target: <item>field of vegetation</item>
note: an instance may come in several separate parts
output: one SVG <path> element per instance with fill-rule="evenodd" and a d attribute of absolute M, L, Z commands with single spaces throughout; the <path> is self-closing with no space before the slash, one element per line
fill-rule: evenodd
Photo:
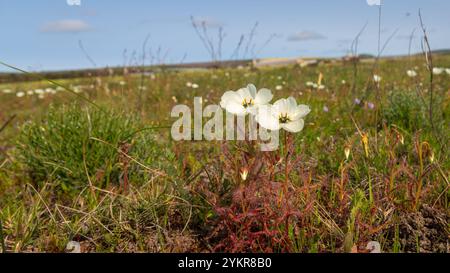
<path fill-rule="evenodd" d="M 449 252 L 449 175 L 450 69 L 450 55 L 433 55 L 434 71 L 429 70 L 424 56 L 348 62 L 333 59 L 314 66 L 294 66 L 259 68 L 247 67 L 197 70 L 148 69 L 142 73 L 117 72 L 107 75 L 55 80 L 56 84 L 43 80 L 2 84 L 0 88 L 0 247 L 4 252 L 55 252 L 74 251 L 87 252 L 375 252 L 379 246 L 381 252 Z M 178 104 L 193 106 L 194 97 L 201 97 L 204 105 L 219 104 L 224 91 L 239 89 L 250 84 L 273 91 L 274 100 L 291 96 L 300 104 L 307 104 L 312 111 L 306 116 L 303 130 L 298 133 L 281 132 L 281 146 L 277 151 L 261 152 L 256 141 L 173 141 L 169 129 L 176 119 L 170 116 L 172 107 Z"/>

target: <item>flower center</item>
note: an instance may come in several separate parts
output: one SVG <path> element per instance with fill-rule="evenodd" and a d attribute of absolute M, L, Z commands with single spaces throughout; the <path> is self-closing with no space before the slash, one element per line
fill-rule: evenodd
<path fill-rule="evenodd" d="M 254 105 L 254 102 L 252 98 L 245 98 L 242 103 L 243 107 L 246 108 Z"/>
<path fill-rule="evenodd" d="M 291 120 L 287 113 L 281 113 L 279 116 L 279 122 L 282 123 L 287 123 L 291 121 Z"/>

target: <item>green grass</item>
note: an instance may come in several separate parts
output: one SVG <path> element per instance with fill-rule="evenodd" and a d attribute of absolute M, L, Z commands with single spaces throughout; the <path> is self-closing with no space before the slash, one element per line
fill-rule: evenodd
<path fill-rule="evenodd" d="M 363 252 L 368 241 L 379 241 L 384 252 L 448 252 L 444 243 L 448 240 L 449 159 L 448 140 L 450 75 L 435 76 L 434 87 L 434 129 L 430 122 L 428 76 L 421 58 L 382 60 L 376 71 L 383 78 L 378 89 L 371 81 L 373 63 L 360 63 L 358 78 L 353 79 L 353 65 L 339 62 L 322 64 L 317 67 L 290 67 L 255 69 L 224 69 L 197 71 L 158 71 L 153 77 L 145 76 L 144 89 L 140 92 L 140 75 L 129 74 L 56 81 L 81 91 L 81 95 L 101 106 L 103 111 L 63 90 L 40 98 L 35 95 L 21 97 L 1 92 L 8 88 L 15 92 L 55 86 L 43 81 L 0 85 L 0 121 L 0 125 L 12 115 L 18 115 L 0 134 L 0 216 L 6 251 L 38 251 L 61 252 L 69 240 L 81 241 L 83 251 L 118 252 L 247 251 L 342 252 L 356 248 Z M 249 83 L 272 89 L 275 100 L 290 95 L 311 107 L 303 132 L 291 136 L 294 154 L 285 162 L 278 163 L 278 152 L 263 154 L 255 153 L 246 143 L 193 141 L 174 142 L 170 139 L 171 107 L 180 103 L 193 106 L 193 96 L 202 96 L 205 104 L 218 104 L 224 91 L 239 89 Z M 244 217 L 247 212 L 245 202 L 235 203 L 241 190 L 260 195 L 264 202 L 247 200 L 249 206 L 264 208 L 248 224 L 254 229 L 234 231 L 222 228 L 241 226 L 241 220 L 221 214 L 222 209 Z M 287 207 L 300 213 L 298 217 L 288 219 L 280 225 L 269 225 L 266 231 L 282 241 L 275 242 L 263 237 L 256 243 L 249 243 L 248 238 L 255 230 L 261 231 L 261 221 L 272 215 L 281 215 Z M 286 163 L 290 169 L 288 179 L 291 187 L 288 193 L 273 200 L 267 193 L 252 190 L 253 185 L 268 183 L 282 184 L 286 179 L 284 171 Z M 405 227 L 408 220 L 431 221 L 438 236 L 434 238 L 424 230 L 414 230 L 414 239 Z M 305 86 L 307 81 L 316 82 L 321 72 L 326 88 L 320 91 Z M 439 55 L 434 58 L 435 66 L 450 67 L 450 55 Z M 418 66 L 418 77 L 413 79 L 406 77 L 406 70 Z M 238 241 L 223 249 L 219 244 L 235 235 Z M 249 180 L 241 181 L 239 173 L 244 166 L 249 169 Z M 431 239 L 435 248 L 421 249 L 421 240 Z M 186 86 L 187 82 L 197 83 L 200 88 L 194 89 Z M 278 198 L 287 204 L 284 209 L 277 207 Z M 349 149 L 351 155 L 346 159 L 344 149 Z M 356 97 L 362 101 L 358 106 L 354 102 Z M 430 206 L 434 216 L 426 214 Z M 363 135 L 367 136 L 367 143 L 363 143 Z"/>

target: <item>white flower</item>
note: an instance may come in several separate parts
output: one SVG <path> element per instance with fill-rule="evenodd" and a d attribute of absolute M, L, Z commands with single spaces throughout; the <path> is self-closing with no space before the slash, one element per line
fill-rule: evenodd
<path fill-rule="evenodd" d="M 274 88 L 277 90 L 282 90 L 283 86 L 282 88 L 282 85 L 278 85 Z"/>
<path fill-rule="evenodd" d="M 305 105 L 297 105 L 296 100 L 292 97 L 285 99 L 281 99 L 275 102 L 272 106 L 268 105 L 259 108 L 256 120 L 263 128 L 271 130 L 278 130 L 282 128 L 287 131 L 295 133 L 301 131 L 304 126 L 304 122 L 303 118 L 310 112 L 309 106 Z"/>
<path fill-rule="evenodd" d="M 11 89 L 5 89 L 2 91 L 4 94 L 8 94 L 12 93 L 12 90 Z"/>
<path fill-rule="evenodd" d="M 417 76 L 417 72 L 414 70 L 408 70 L 407 73 L 408 76 L 412 78 L 413 78 Z"/>
<path fill-rule="evenodd" d="M 315 84 L 314 83 L 310 81 L 308 81 L 307 83 L 306 81 L 306 86 L 311 87 Z"/>
<path fill-rule="evenodd" d="M 20 98 L 21 97 L 25 96 L 25 92 L 20 91 L 16 93 L 16 96 Z"/>
<path fill-rule="evenodd" d="M 323 85 L 318 85 L 317 89 L 318 88 L 320 90 L 326 89 L 325 88 L 325 86 Z"/>
<path fill-rule="evenodd" d="M 192 87 L 192 83 L 191 82 L 187 82 L 186 85 L 188 87 Z"/>
<path fill-rule="evenodd" d="M 34 93 L 34 91 L 32 90 L 28 90 L 27 93 L 27 95 L 33 95 Z"/>
<path fill-rule="evenodd" d="M 44 90 L 42 89 L 37 89 L 33 91 L 35 92 L 35 93 L 39 95 L 44 93 Z"/>
<path fill-rule="evenodd" d="M 241 177 L 241 178 L 244 182 L 247 178 L 248 176 L 248 170 L 247 168 L 243 168 L 240 173 Z"/>
<path fill-rule="evenodd" d="M 442 73 L 444 70 L 444 68 L 434 67 L 433 70 L 433 74 L 438 75 L 442 74 Z"/>
<path fill-rule="evenodd" d="M 446 68 L 445 70 L 448 75 L 450 75 L 450 68 Z"/>
<path fill-rule="evenodd" d="M 228 91 L 223 94 L 220 104 L 222 108 L 229 112 L 233 114 L 242 116 L 248 113 L 255 114 L 258 107 L 265 105 L 269 103 L 273 97 L 272 93 L 269 89 L 263 88 L 258 91 L 252 83 L 247 86 L 236 91 Z"/>
<path fill-rule="evenodd" d="M 373 78 L 376 83 L 382 82 L 381 81 L 382 78 L 378 75 L 374 75 Z"/>
<path fill-rule="evenodd" d="M 194 89 L 196 89 L 200 86 L 198 84 L 194 83 L 193 82 L 192 87 Z"/>

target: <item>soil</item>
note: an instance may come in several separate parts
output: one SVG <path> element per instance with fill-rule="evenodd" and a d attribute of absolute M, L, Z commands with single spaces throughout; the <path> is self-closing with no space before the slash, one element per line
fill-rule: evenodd
<path fill-rule="evenodd" d="M 450 247 L 449 218 L 449 214 L 435 209 L 427 205 L 423 205 L 419 211 L 407 213 L 403 215 L 398 226 L 399 238 L 401 246 L 401 251 L 409 253 L 410 252 L 431 253 L 449 253 Z M 392 226 L 389 231 L 388 245 L 393 245 L 395 231 L 396 227 Z"/>

